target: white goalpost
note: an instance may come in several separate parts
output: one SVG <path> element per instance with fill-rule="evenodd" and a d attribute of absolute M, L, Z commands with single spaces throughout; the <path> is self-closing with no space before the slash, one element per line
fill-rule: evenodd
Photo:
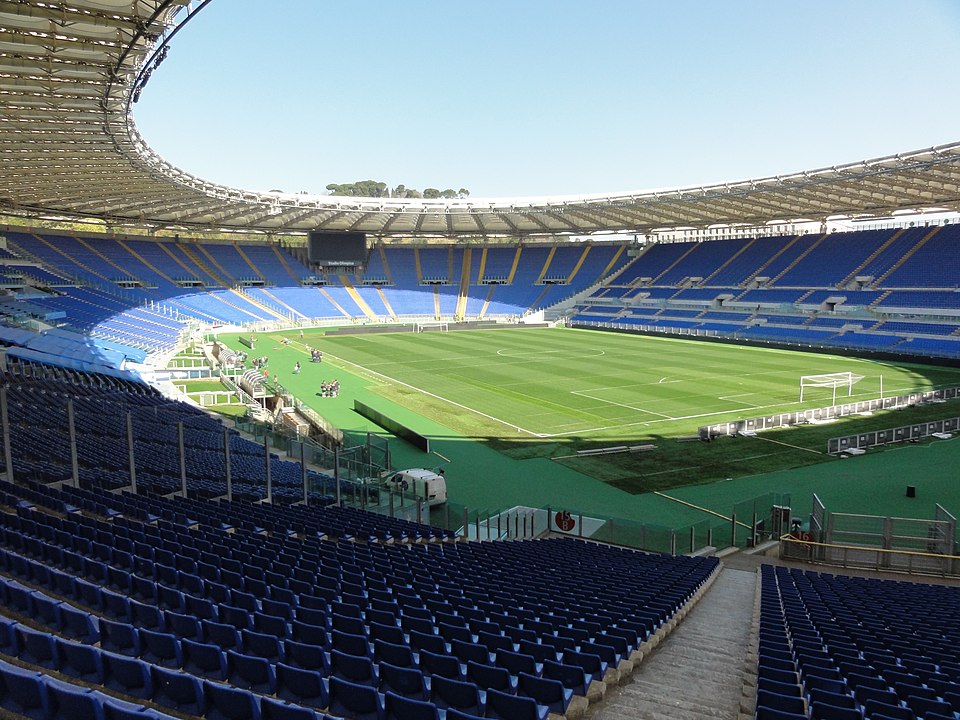
<path fill-rule="evenodd" d="M 436 332 L 445 332 L 449 330 L 448 322 L 433 321 L 429 322 L 419 322 L 415 323 L 413 332 L 420 333 L 427 331 Z"/>
<path fill-rule="evenodd" d="M 847 372 L 831 373 L 815 375 L 800 376 L 800 402 L 802 403 L 804 399 L 804 390 L 807 388 L 832 388 L 832 405 L 836 405 L 837 389 L 846 387 L 848 391 L 848 397 L 852 395 L 852 386 L 861 380 L 865 377 L 848 371 Z"/>

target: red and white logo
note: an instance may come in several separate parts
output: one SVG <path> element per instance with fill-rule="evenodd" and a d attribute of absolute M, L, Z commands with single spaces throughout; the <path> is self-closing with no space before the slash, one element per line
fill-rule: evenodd
<path fill-rule="evenodd" d="M 570 532 L 576 527 L 576 521 L 568 511 L 558 511 L 554 517 L 555 524 L 558 529 L 564 532 Z"/>

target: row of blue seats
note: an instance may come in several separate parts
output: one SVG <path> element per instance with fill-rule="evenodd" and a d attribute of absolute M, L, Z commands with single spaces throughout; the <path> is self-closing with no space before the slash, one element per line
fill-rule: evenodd
<path fill-rule="evenodd" d="M 761 575 L 761 608 L 758 651 L 757 720 L 794 720 L 798 718 L 853 720 L 880 718 L 907 720 L 939 720 L 960 718 L 960 663 L 955 651 L 960 626 L 957 622 L 960 593 L 957 588 L 834 576 L 764 566 Z M 938 607 L 938 613 L 920 618 L 909 608 Z M 929 632 L 919 631 L 920 625 L 932 626 Z M 907 636 L 919 634 L 918 642 Z"/>

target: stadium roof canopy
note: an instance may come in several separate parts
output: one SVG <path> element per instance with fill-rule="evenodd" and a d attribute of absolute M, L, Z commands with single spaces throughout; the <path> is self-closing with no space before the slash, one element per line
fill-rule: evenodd
<path fill-rule="evenodd" d="M 190 175 L 159 157 L 141 138 L 131 116 L 131 107 L 168 50 L 166 43 L 207 0 L 0 0 L 0 213 L 49 217 L 95 217 L 118 223 L 211 230 L 238 229 L 275 233 L 313 230 L 360 231 L 375 235 L 508 236 L 574 234 L 619 231 L 646 233 L 655 228 L 702 227 L 719 224 L 761 224 L 802 219 L 821 220 L 831 216 L 885 216 L 897 210 L 960 209 L 960 143 L 811 171 L 707 186 L 642 192 L 558 197 L 439 200 L 374 199 L 246 191 L 215 184 Z"/>

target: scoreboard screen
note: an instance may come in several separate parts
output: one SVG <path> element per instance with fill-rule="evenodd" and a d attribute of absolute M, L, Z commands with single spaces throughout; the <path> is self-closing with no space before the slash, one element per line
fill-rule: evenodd
<path fill-rule="evenodd" d="M 366 247 L 366 234 L 356 232 L 324 232 L 314 231 L 309 233 L 308 246 L 308 258 L 311 263 L 323 266 L 355 266 L 365 264 L 367 256 Z"/>

